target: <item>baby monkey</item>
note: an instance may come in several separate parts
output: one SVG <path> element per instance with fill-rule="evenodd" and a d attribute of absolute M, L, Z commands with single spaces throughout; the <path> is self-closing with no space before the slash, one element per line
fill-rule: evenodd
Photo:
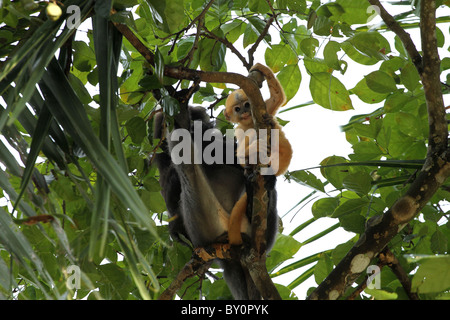
<path fill-rule="evenodd" d="M 255 71 L 261 72 L 267 82 L 270 94 L 270 98 L 265 101 L 267 113 L 271 116 L 274 124 L 273 128 L 278 134 L 278 139 L 271 139 L 271 154 L 269 159 L 275 175 L 278 176 L 286 172 L 292 157 L 292 148 L 275 117 L 274 117 L 280 106 L 284 105 L 286 98 L 284 91 L 280 83 L 273 73 L 271 69 L 257 62 L 250 70 L 250 72 Z M 254 129 L 254 125 L 251 112 L 251 107 L 246 94 L 241 88 L 232 92 L 228 97 L 226 101 L 226 107 L 224 114 L 227 120 L 238 124 L 235 131 L 238 145 L 237 152 L 238 155 L 243 155 L 247 158 L 251 157 L 255 152 L 261 154 L 267 153 L 263 146 L 268 146 L 264 141 L 262 142 L 255 139 L 255 130 L 248 129 Z M 238 200 L 232 211 L 230 216 L 228 232 L 230 244 L 238 245 L 242 243 L 241 228 L 243 228 L 242 219 L 245 214 L 247 205 L 247 195 L 245 192 L 242 197 Z M 246 135 L 246 131 L 251 133 Z"/>

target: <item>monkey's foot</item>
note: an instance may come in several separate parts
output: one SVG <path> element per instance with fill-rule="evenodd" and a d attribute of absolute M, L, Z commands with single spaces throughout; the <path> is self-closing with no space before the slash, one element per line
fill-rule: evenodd
<path fill-rule="evenodd" d="M 199 247 L 195 249 L 194 250 L 194 254 L 204 261 L 207 262 L 214 259 L 218 258 L 219 259 L 229 259 L 231 258 L 230 251 L 231 245 L 227 243 L 228 244 L 223 244 L 217 243 L 219 244 L 212 244 L 211 246 L 205 247 Z"/>

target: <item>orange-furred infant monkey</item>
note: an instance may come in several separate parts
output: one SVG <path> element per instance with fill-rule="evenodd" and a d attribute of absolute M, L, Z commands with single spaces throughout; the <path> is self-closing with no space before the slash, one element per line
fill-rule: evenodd
<path fill-rule="evenodd" d="M 257 63 L 249 71 L 260 71 L 264 76 L 269 88 L 270 94 L 270 98 L 265 101 L 267 113 L 273 117 L 274 127 L 278 133 L 278 141 L 272 141 L 272 153 L 269 160 L 271 164 L 278 163 L 274 167 L 275 175 L 278 176 L 286 172 L 292 157 L 292 148 L 281 127 L 274 117 L 280 106 L 284 105 L 286 98 L 284 91 L 280 83 L 273 73 L 271 69 L 261 64 Z M 262 146 L 256 139 L 251 144 L 251 135 L 245 135 L 242 133 L 249 129 L 254 129 L 254 125 L 251 113 L 251 108 L 246 94 L 241 88 L 232 92 L 228 97 L 226 101 L 226 108 L 224 114 L 228 121 L 239 124 L 236 128 L 236 135 L 238 146 L 238 155 L 244 153 L 246 158 L 251 156 L 251 152 L 267 153 L 267 150 L 258 150 L 257 145 Z M 230 215 L 228 230 L 229 244 L 242 244 L 241 232 L 248 226 L 241 222 L 246 212 L 247 202 L 247 195 L 245 192 L 242 197 L 237 201 Z"/>

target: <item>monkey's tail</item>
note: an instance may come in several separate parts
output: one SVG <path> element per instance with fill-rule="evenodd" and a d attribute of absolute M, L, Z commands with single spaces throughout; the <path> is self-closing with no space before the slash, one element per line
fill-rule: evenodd
<path fill-rule="evenodd" d="M 235 300 L 261 300 L 261 295 L 255 285 L 248 271 L 249 270 L 244 269 L 239 261 L 221 260 L 220 264 L 224 269 L 224 277 L 227 284 Z"/>

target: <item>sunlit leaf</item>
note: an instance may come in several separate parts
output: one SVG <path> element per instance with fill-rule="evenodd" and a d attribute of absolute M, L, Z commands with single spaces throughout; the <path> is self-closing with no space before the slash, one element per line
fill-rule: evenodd
<path fill-rule="evenodd" d="M 353 109 L 352 102 L 348 92 L 344 85 L 336 78 L 330 74 L 325 72 L 321 72 L 319 73 L 313 73 L 311 76 L 310 86 L 311 94 L 313 98 L 314 102 L 325 108 L 338 111 L 343 111 Z"/>

